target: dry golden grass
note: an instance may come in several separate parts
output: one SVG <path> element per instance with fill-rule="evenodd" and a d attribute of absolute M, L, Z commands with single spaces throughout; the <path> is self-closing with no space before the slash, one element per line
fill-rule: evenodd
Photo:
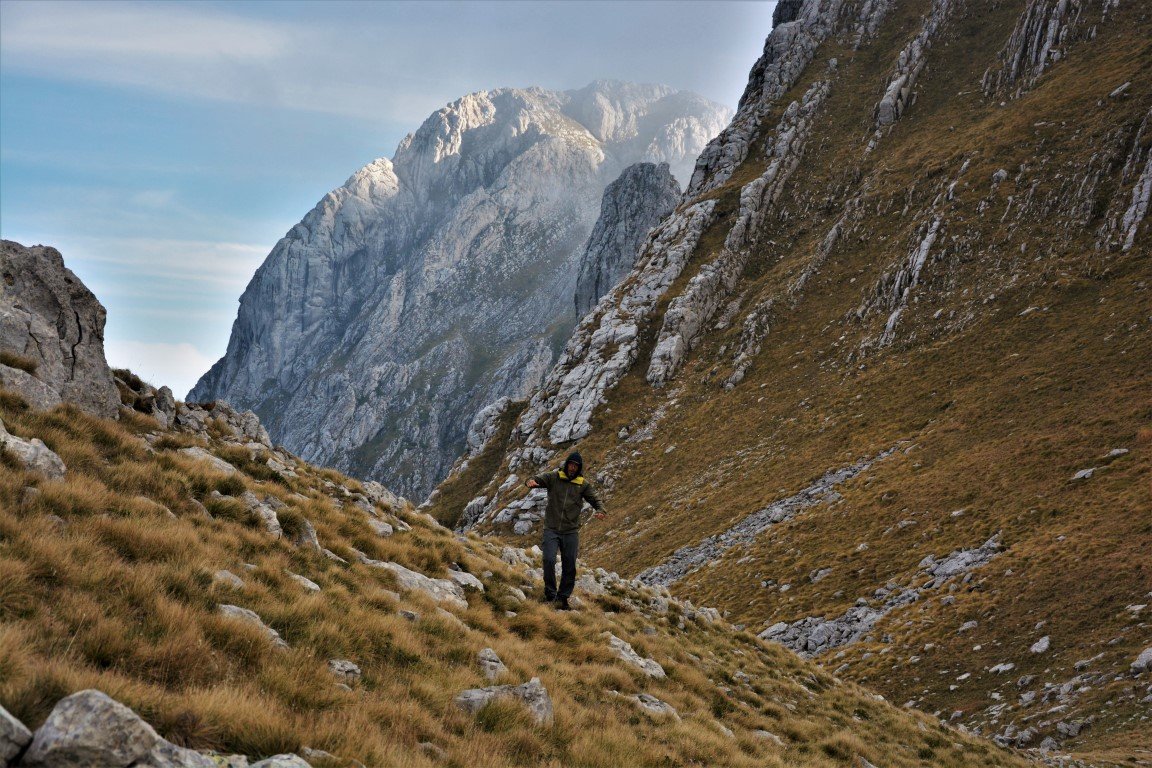
<path fill-rule="evenodd" d="M 1017 765 L 1015 758 L 913 715 L 897 711 L 858 688 L 840 685 L 782 650 L 763 646 L 748 634 L 692 622 L 678 630 L 676 612 L 655 619 L 636 612 L 628 589 L 598 598 L 570 615 L 512 597 L 511 587 L 532 588 L 521 571 L 498 560 L 499 544 L 474 537 L 461 540 L 408 509 L 397 512 L 413 529 L 384 539 L 371 532 L 364 513 L 325 485 L 358 486 L 335 472 L 306 469 L 290 485 L 266 479 L 240 451 L 216 440 L 205 446 L 246 470 L 238 475 L 221 475 L 174 450 L 189 443 L 185 435 L 165 435 L 150 452 L 140 436 L 156 425 L 131 415 L 119 423 L 94 419 L 68 407 L 37 414 L 0 392 L 0 414 L 14 434 L 41 437 L 70 464 L 66 478 L 52 482 L 6 465 L 0 469 L 0 704 L 31 726 L 39 724 L 59 698 L 79 689 L 97 688 L 134 708 L 166 737 L 181 745 L 262 756 L 311 746 L 370 765 L 429 766 L 436 763 L 416 745 L 427 740 L 447 750 L 449 766 L 470 766 L 844 766 L 888 743 L 885 766 L 914 766 L 934 740 L 964 742 L 973 756 L 950 755 L 939 766 Z M 535 727 L 521 707 L 497 702 L 472 718 L 451 702 L 458 690 L 485 685 L 475 660 L 482 647 L 493 647 L 511 670 L 498 682 L 517 683 L 538 675 L 551 693 L 556 712 L 554 725 Z M 392 576 L 355 561 L 351 547 L 438 577 L 453 563 L 483 578 L 488 588 L 452 617 L 422 594 L 396 595 Z M 282 525 L 312 521 L 323 544 L 351 561 L 348 566 L 272 538 L 250 520 L 233 497 L 248 490 L 283 501 Z M 655 682 L 613 657 L 601 635 L 609 630 L 663 663 L 669 678 Z M 259 629 L 217 614 L 221 602 L 253 609 L 291 645 L 287 651 L 274 648 Z M 682 719 L 652 717 L 612 692 L 652 694 L 676 707 Z M 348 658 L 360 665 L 364 676 L 351 691 L 340 690 L 325 666 L 328 658 Z M 237 590 L 213 579 L 217 569 L 228 569 L 245 581 Z M 301 573 L 321 586 L 321 594 L 306 593 L 288 574 Z M 783 748 L 752 734 L 757 729 L 773 730 L 786 740 Z M 750 685 L 733 682 L 735 666 L 753 677 Z M 205 517 L 190 500 L 201 500 L 213 516 Z M 419 613 L 415 622 L 398 615 L 401 608 Z"/>
<path fill-rule="evenodd" d="M 730 329 L 705 333 L 674 386 L 678 400 L 649 443 L 620 442 L 617 432 L 643 424 L 669 396 L 645 382 L 646 361 L 662 318 L 642 329 L 640 362 L 611 393 L 579 448 L 592 472 L 609 465 L 622 469 L 608 503 L 610 520 L 586 529 L 584 553 L 590 562 L 631 575 L 805 487 L 824 473 L 898 444 L 905 450 L 840 488 L 840 503 L 813 508 L 677 585 L 677 594 L 730 611 L 730 619 L 758 631 L 767 623 L 838 614 L 887 583 L 913 584 L 921 558 L 977 546 L 999 530 L 1007 551 L 966 584 L 952 586 L 953 607 L 932 599 L 896 612 L 879 625 L 872 641 L 820 660 L 900 703 L 913 699 L 929 713 L 979 715 L 995 693 L 1014 701 L 1021 674 L 1059 686 L 1077 675 L 1074 662 L 1102 655 L 1089 671 L 1106 679 L 1084 694 L 1067 717 L 1096 713 L 1097 721 L 1067 746 L 1098 761 L 1125 762 L 1152 749 L 1141 727 L 1143 683 L 1123 675 L 1148 640 L 1147 619 L 1124 608 L 1149 601 L 1152 541 L 1152 365 L 1152 288 L 1146 228 L 1130 253 L 1096 252 L 1095 238 L 1119 165 L 1105 172 L 1094 208 L 1082 226 L 1058 229 L 1068 212 L 1001 222 L 1008 200 L 1028 193 L 1011 179 L 1021 167 L 1046 179 L 1036 194 L 1050 192 L 1093 163 L 1100 148 L 1118 144 L 1122 156 L 1152 101 L 1152 91 L 1142 75 L 1152 64 L 1148 14 L 1130 5 L 1046 74 L 1034 91 L 1002 107 L 975 87 L 1022 10 L 1018 1 L 961 11 L 933 48 L 913 106 L 868 156 L 861 150 L 873 127 L 873 110 L 897 54 L 919 27 L 927 2 L 897 3 L 875 43 L 856 51 L 828 43 L 783 103 L 799 96 L 832 56 L 840 63 L 827 109 L 818 117 L 808 156 L 786 191 L 734 296 L 747 296 Z M 851 352 L 882 329 L 888 312 L 847 322 L 881 275 L 904 258 L 920 224 L 902 210 L 926 210 L 967 159 L 971 165 L 943 210 L 948 228 L 921 276 L 893 347 L 861 357 Z M 743 316 L 758 300 L 784 293 L 857 192 L 861 213 L 857 227 L 841 240 L 797 301 L 778 300 L 770 332 L 743 383 L 723 391 Z M 728 212 L 739 189 L 764 169 L 760 146 L 716 196 Z M 717 249 L 728 228 L 723 218 L 703 241 L 666 302 Z M 454 488 L 455 499 L 489 493 L 508 473 L 498 472 L 467 489 Z M 1107 100 L 1110 89 L 1123 82 L 1143 83 L 1129 100 Z M 1053 651 L 1037 657 L 1026 650 L 1040 635 L 1050 635 Z M 990 675 L 985 669 L 1008 659 L 1019 665 L 1011 676 Z M 993 195 L 989 179 L 1001 167 L 1011 176 Z M 1090 482 L 1073 483 L 1073 472 L 1098 466 Z M 957 635 L 959 624 L 979 619 L 975 635 Z M 829 566 L 832 575 L 814 584 L 808 574 Z M 768 580 L 792 586 L 788 592 L 759 586 Z M 1117 446 L 1132 449 L 1125 457 L 1105 458 Z M 962 671 L 973 673 L 967 683 L 950 688 Z M 930 764 L 947 759 L 936 745 Z"/>

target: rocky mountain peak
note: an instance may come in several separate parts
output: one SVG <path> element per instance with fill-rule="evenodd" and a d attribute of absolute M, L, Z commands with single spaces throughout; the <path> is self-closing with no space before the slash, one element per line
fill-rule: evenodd
<path fill-rule="evenodd" d="M 438 110 L 401 143 L 391 161 L 376 160 L 328 195 L 276 245 L 245 291 L 227 352 L 188 395 L 191 400 L 223 399 L 258 412 L 275 438 L 306 458 L 384 481 L 409 495 L 422 496 L 447 472 L 464 447 L 468 425 L 483 407 L 504 397 L 522 398 L 540 381 L 574 322 L 571 311 L 584 246 L 596 220 L 603 189 L 628 166 L 641 161 L 668 163 L 672 173 L 687 174 L 702 146 L 728 121 L 728 109 L 663 86 L 602 81 L 574 91 L 508 88 L 472 93 Z"/>

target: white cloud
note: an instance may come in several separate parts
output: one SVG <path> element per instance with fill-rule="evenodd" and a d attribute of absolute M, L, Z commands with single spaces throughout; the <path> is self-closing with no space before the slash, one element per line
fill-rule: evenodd
<path fill-rule="evenodd" d="M 270 251 L 267 245 L 206 241 L 148 238 L 73 238 L 76 247 L 69 254 L 69 260 L 87 266 L 92 273 L 106 273 L 117 278 L 129 276 L 135 280 L 143 278 L 157 278 L 184 292 L 193 292 L 198 285 L 216 292 L 223 290 L 237 296 L 250 280 L 254 272 Z"/>
<path fill-rule="evenodd" d="M 190 343 L 167 343 L 109 339 L 105 343 L 106 357 L 113 368 L 128 368 L 145 380 L 157 387 L 167 385 L 172 389 L 177 399 L 182 399 L 197 381 L 215 362 Z"/>

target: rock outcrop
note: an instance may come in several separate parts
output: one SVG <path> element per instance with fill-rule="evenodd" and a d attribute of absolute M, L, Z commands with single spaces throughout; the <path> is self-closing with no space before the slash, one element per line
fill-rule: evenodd
<path fill-rule="evenodd" d="M 600 298 L 623 279 L 632 269 L 639 251 L 650 230 L 674 210 L 680 199 L 681 190 L 666 164 L 640 163 L 628 167 L 605 191 L 601 203 L 600 213 L 581 258 L 575 296 L 576 316 L 581 318 L 596 305 Z"/>
<path fill-rule="evenodd" d="M 728 111 L 695 96 L 664 87 L 598 82 L 576 92 L 507 89 L 471 94 L 439 111 L 400 144 L 392 160 L 376 159 L 331 193 L 277 244 L 244 293 L 227 353 L 191 391 L 189 401 L 223 400 L 257 412 L 277 441 L 303 457 L 379 480 L 405 494 L 425 495 L 448 471 L 464 447 L 468 425 L 480 410 L 504 397 L 524 398 L 539 384 L 573 325 L 572 309 L 582 248 L 594 224 L 604 187 L 635 161 L 665 163 L 685 177 L 698 151 L 726 122 Z"/>
<path fill-rule="evenodd" d="M 127 707 L 97 690 L 83 690 L 61 700 L 52 711 L 47 720 L 36 732 L 31 743 L 19 764 L 22 768 L 128 768 L 133 765 L 142 768 L 216 768 L 217 762 L 206 755 L 179 747 L 161 738 L 152 727 Z"/>
<path fill-rule="evenodd" d="M 475 714 L 492 702 L 508 699 L 522 702 L 537 725 L 545 725 L 551 723 L 553 716 L 553 706 L 550 696 L 538 678 L 532 678 L 529 682 L 518 685 L 505 685 L 466 690 L 457 695 L 455 702 L 458 707 L 466 712 Z"/>
<path fill-rule="evenodd" d="M 5 427 L 4 423 L 0 420 L 0 449 L 14 456 L 27 470 L 39 473 L 50 479 L 58 479 L 64 476 L 66 467 L 62 459 L 43 442 L 38 437 L 27 440 L 11 435 Z"/>
<path fill-rule="evenodd" d="M 107 311 L 75 274 L 65 267 L 61 254 L 56 249 L 44 246 L 27 247 L 5 239 L 0 244 L 0 385 L 18 391 L 35 408 L 48 409 L 62 402 L 69 402 L 94 415 L 115 418 L 121 404 L 104 352 L 103 339 Z"/>

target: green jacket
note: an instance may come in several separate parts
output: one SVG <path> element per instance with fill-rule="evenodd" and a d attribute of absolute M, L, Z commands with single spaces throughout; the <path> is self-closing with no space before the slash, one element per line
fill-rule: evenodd
<path fill-rule="evenodd" d="M 598 512 L 602 506 L 592 487 L 591 482 L 581 475 L 571 480 L 562 470 L 556 470 L 533 477 L 539 486 L 548 489 L 548 498 L 545 516 L 545 528 L 564 533 L 578 530 L 581 524 L 580 515 L 585 500 Z"/>

